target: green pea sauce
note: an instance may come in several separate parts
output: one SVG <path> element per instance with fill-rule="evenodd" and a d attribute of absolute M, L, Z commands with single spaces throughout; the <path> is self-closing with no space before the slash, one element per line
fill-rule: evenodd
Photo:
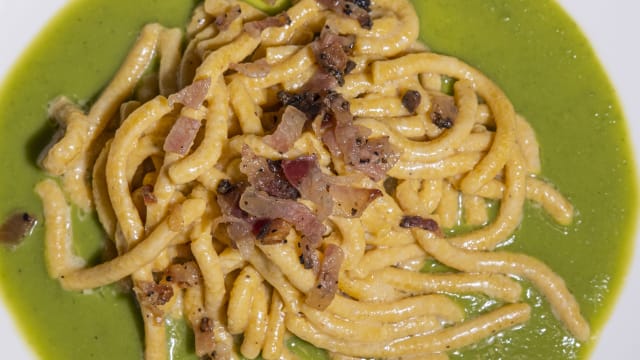
<path fill-rule="evenodd" d="M 578 211 L 576 222 L 566 229 L 553 224 L 540 209 L 528 203 L 524 221 L 508 248 L 541 258 L 565 279 L 596 333 L 607 317 L 628 264 L 637 190 L 628 134 L 616 95 L 588 43 L 575 25 L 552 0 L 426 0 L 414 2 L 422 20 L 421 36 L 433 51 L 457 56 L 485 72 L 505 90 L 517 109 L 534 125 L 540 143 L 544 175 L 569 197 Z M 62 93 L 81 102 L 90 102 L 114 73 L 143 23 L 155 20 L 168 26 L 183 26 L 195 1 L 117 0 L 72 1 L 44 30 L 13 70 L 0 91 L 0 164 L 5 172 L 0 182 L 0 216 L 4 217 L 17 209 L 27 209 L 42 217 L 42 208 L 32 188 L 44 175 L 36 166 L 36 158 L 55 130 L 45 115 L 48 101 Z M 111 285 L 88 294 L 68 293 L 46 275 L 43 254 L 44 227 L 38 226 L 31 237 L 16 249 L 0 248 L 0 284 L 5 300 L 29 344 L 42 359 L 140 359 L 143 351 L 143 330 L 135 302 Z M 575 343 L 553 316 L 546 303 L 535 290 L 525 285 L 525 298 L 533 305 L 533 319 L 528 324 L 498 335 L 462 351 L 451 354 L 451 358 L 478 359 L 585 359 L 593 344 Z M 99 261 L 104 239 L 94 216 L 73 212 L 76 250 L 92 262 Z M 169 328 L 176 335 L 169 345 L 175 359 L 194 359 L 191 335 L 182 322 Z M 491 300 L 478 296 L 458 296 L 470 314 L 496 306 Z"/>

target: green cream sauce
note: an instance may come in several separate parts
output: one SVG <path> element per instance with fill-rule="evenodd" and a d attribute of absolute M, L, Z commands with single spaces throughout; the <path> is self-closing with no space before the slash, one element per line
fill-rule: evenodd
<path fill-rule="evenodd" d="M 637 189 L 628 135 L 617 97 L 586 40 L 574 24 L 552 0 L 424 0 L 415 2 L 422 21 L 422 37 L 434 51 L 457 56 L 481 69 L 504 89 L 519 112 L 526 116 L 536 130 L 542 149 L 543 174 L 571 199 L 579 213 L 575 224 L 565 229 L 554 224 L 537 206 L 527 205 L 526 216 L 509 250 L 525 252 L 541 259 L 564 277 L 597 335 L 617 295 L 629 258 Z M 44 175 L 36 166 L 36 157 L 55 129 L 46 116 L 47 102 L 61 93 L 83 102 L 90 102 L 113 74 L 142 25 L 153 20 L 171 26 L 183 26 L 195 1 L 119 0 L 74 1 L 48 25 L 13 70 L 0 91 L 0 164 L 4 170 L 0 188 L 0 214 L 3 218 L 18 208 L 33 211 L 42 220 L 42 208 L 32 188 Z M 112 286 L 84 294 L 66 292 L 45 274 L 43 251 L 44 228 L 40 225 L 17 249 L 0 248 L 0 283 L 2 294 L 27 341 L 42 359 L 138 359 L 142 357 L 143 331 L 135 303 Z M 526 285 L 525 296 L 534 309 L 532 322 L 454 354 L 452 358 L 478 359 L 568 359 L 585 358 L 593 344 L 577 344 L 556 321 L 545 302 L 536 291 Z M 94 217 L 75 212 L 75 240 L 78 252 L 95 263 L 100 258 L 104 238 Z M 181 322 L 169 329 L 177 335 L 170 345 L 176 359 L 193 358 L 192 337 Z M 458 300 L 468 306 L 470 315 L 499 305 L 481 296 L 460 296 Z M 314 352 L 295 342 L 288 344 L 306 354 Z"/>

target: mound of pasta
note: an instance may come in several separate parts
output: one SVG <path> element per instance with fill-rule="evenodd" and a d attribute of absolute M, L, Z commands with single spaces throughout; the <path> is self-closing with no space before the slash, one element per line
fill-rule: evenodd
<path fill-rule="evenodd" d="M 60 133 L 43 154 L 40 164 L 50 176 L 35 187 L 44 204 L 48 274 L 69 291 L 83 291 L 119 282 L 132 289 L 144 321 L 146 359 L 168 359 L 166 320 L 184 317 L 193 330 L 197 356 L 208 359 L 252 358 L 277 359 L 295 358 L 284 344 L 293 335 L 327 351 L 333 359 L 391 358 L 398 359 L 444 359 L 448 353 L 529 321 L 532 309 L 524 300 L 521 281 L 529 281 L 545 297 L 559 321 L 579 342 L 589 339 L 589 326 L 564 281 L 542 262 L 527 255 L 495 249 L 512 238 L 522 218 L 526 199 L 539 203 L 561 226 L 572 223 L 573 207 L 554 187 L 540 178 L 538 147 L 533 129 L 514 109 L 504 92 L 482 73 L 458 59 L 431 52 L 418 41 L 419 21 L 408 0 L 299 0 L 281 14 L 269 16 L 245 3 L 232 0 L 208 0 L 196 7 L 186 30 L 146 24 L 117 73 L 87 110 L 63 96 L 52 101 L 48 112 L 60 125 Z M 112 255 L 102 263 L 89 265 L 74 253 L 70 206 L 98 214 Z M 451 294 L 479 294 L 495 299 L 498 306 L 471 317 Z M 448 267 L 448 271 L 427 271 L 425 261 L 435 261 Z"/>

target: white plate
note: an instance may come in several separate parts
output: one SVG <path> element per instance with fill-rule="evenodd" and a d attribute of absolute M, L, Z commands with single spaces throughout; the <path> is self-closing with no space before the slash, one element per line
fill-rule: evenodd
<path fill-rule="evenodd" d="M 640 33 L 640 21 L 636 18 L 640 10 L 640 2 L 628 0 L 558 0 L 576 20 L 591 41 L 619 93 L 628 121 L 628 126 L 633 138 L 635 158 L 640 160 L 640 102 L 634 99 L 640 79 L 640 50 L 637 45 L 637 37 Z M 611 318 L 606 325 L 591 360 L 620 359 L 631 359 L 636 350 L 640 319 L 640 310 L 636 306 L 640 301 L 640 246 L 635 246 L 631 267 L 625 285 Z M 62 0 L 12 1 L 1 0 L 0 5 L 0 38 L 2 45 L 0 56 L 0 80 L 5 74 L 24 48 L 37 33 L 42 26 L 66 1 Z M 16 360 L 35 358 L 15 329 L 10 316 L 4 307 L 0 306 L 0 337 L 2 344 L 2 356 Z M 640 245 L 640 233 L 635 242 Z"/>

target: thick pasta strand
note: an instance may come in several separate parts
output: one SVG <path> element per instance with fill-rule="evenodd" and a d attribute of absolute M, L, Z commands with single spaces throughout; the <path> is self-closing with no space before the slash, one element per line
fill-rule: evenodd
<path fill-rule="evenodd" d="M 373 249 L 366 252 L 357 266 L 349 271 L 349 274 L 358 278 L 364 278 L 374 271 L 382 269 L 389 266 L 393 266 L 405 261 L 417 258 L 425 258 L 426 254 L 422 248 L 416 244 L 410 244 L 410 245 L 394 247 Z"/>
<path fill-rule="evenodd" d="M 43 162 L 46 169 L 57 175 L 61 174 L 80 153 L 87 150 L 91 142 L 100 134 L 122 103 L 133 90 L 144 72 L 154 58 L 156 45 L 162 27 L 157 24 L 149 24 L 143 28 L 139 37 L 119 70 L 91 108 L 85 119 L 76 112 L 69 113 L 69 121 L 65 137 L 48 152 Z M 79 124 L 80 120 L 87 124 Z"/>
<path fill-rule="evenodd" d="M 506 165 L 505 184 L 506 190 L 503 195 L 498 215 L 494 222 L 487 226 L 479 230 L 467 234 L 454 237 L 450 241 L 457 246 L 464 247 L 470 249 L 492 249 L 500 243 L 505 240 L 515 231 L 521 220 L 523 211 L 523 207 L 526 196 L 526 184 L 525 180 L 526 174 L 522 157 L 519 151 L 516 150 L 511 153 L 511 158 Z"/>
<path fill-rule="evenodd" d="M 110 201 L 106 179 L 106 164 L 111 142 L 108 142 L 100 153 L 93 167 L 92 182 L 92 190 L 95 209 L 99 219 L 105 231 L 110 239 L 114 239 L 117 226 L 117 221 L 116 216 Z"/>
<path fill-rule="evenodd" d="M 146 103 L 132 113 L 123 123 L 117 132 L 112 141 L 107 161 L 105 174 L 110 198 L 116 216 L 123 232 L 125 239 L 132 244 L 138 241 L 144 233 L 143 223 L 130 195 L 130 190 L 126 175 L 127 160 L 130 150 L 130 146 L 152 123 L 157 121 L 171 110 L 166 98 L 160 96 Z"/>
<path fill-rule="evenodd" d="M 395 339 L 416 334 L 432 332 L 441 328 L 440 320 L 434 316 L 424 315 L 398 321 L 393 323 L 387 322 L 380 322 L 373 320 L 359 320 L 356 322 L 347 320 L 303 305 L 302 310 L 306 319 L 315 327 L 320 331 L 336 338 L 347 338 L 357 342 L 377 342 L 392 341 Z"/>
<path fill-rule="evenodd" d="M 284 337 L 286 332 L 285 321 L 284 303 L 277 292 L 273 290 L 272 295 L 268 318 L 268 326 L 261 355 L 265 360 L 274 360 L 279 359 L 284 350 Z"/>
<path fill-rule="evenodd" d="M 222 149 L 223 143 L 227 136 L 227 130 L 229 122 L 230 112 L 228 108 L 229 97 L 227 88 L 221 76 L 217 76 L 211 85 L 215 89 L 212 90 L 210 106 L 206 119 L 204 139 L 194 151 L 186 157 L 177 160 L 169 166 L 168 173 L 172 181 L 178 184 L 183 184 L 196 179 L 200 175 L 213 166 L 218 159 Z"/>
<path fill-rule="evenodd" d="M 379 357 L 398 356 L 447 351 L 465 346 L 473 343 L 480 339 L 498 331 L 509 328 L 527 321 L 530 317 L 530 306 L 522 303 L 507 305 L 496 310 L 465 322 L 457 326 L 448 327 L 440 331 L 398 339 L 393 342 L 356 342 L 341 338 L 335 338 L 319 331 L 304 318 L 294 313 L 287 317 L 287 325 L 295 334 L 308 341 L 335 352 L 356 356 Z"/>
<path fill-rule="evenodd" d="M 248 266 L 243 268 L 238 275 L 230 292 L 229 305 L 227 308 L 228 327 L 231 334 L 243 333 L 249 324 L 249 319 L 251 306 L 256 291 L 262 291 L 258 289 L 263 277 L 254 269 Z"/>
<path fill-rule="evenodd" d="M 413 232 L 424 249 L 442 262 L 457 269 L 470 272 L 486 272 L 508 274 L 522 276 L 530 280 L 544 295 L 554 309 L 554 314 L 561 319 L 569 331 L 579 340 L 584 341 L 589 338 L 590 331 L 588 322 L 582 317 L 577 301 L 567 288 L 564 281 L 547 266 L 539 260 L 525 255 L 506 252 L 474 252 L 455 248 L 445 239 L 433 237 L 422 231 L 417 230 Z"/>
<path fill-rule="evenodd" d="M 50 174 L 58 176 L 63 175 L 70 162 L 78 155 L 79 151 L 78 147 L 82 144 L 83 138 L 88 131 L 89 125 L 86 116 L 80 107 L 72 102 L 67 97 L 61 97 L 54 100 L 49 106 L 49 114 L 61 124 L 65 127 L 65 135 L 48 150 L 41 162 L 42 167 L 47 170 Z"/>
<path fill-rule="evenodd" d="M 556 189 L 548 183 L 535 178 L 530 177 L 526 179 L 526 190 L 527 198 L 540 203 L 549 215 L 553 217 L 555 221 L 561 225 L 569 225 L 572 223 L 574 215 L 574 209 L 572 204 Z"/>
<path fill-rule="evenodd" d="M 151 262 L 171 241 L 182 228 L 189 225 L 204 212 L 204 201 L 197 199 L 188 199 L 168 217 L 145 239 L 128 252 L 110 261 L 88 268 L 75 271 L 68 274 L 60 280 L 63 287 L 69 290 L 77 290 L 90 289 L 112 283 L 129 275 L 141 267 Z M 174 228 L 169 224 L 175 216 L 183 225 L 179 228 Z"/>
<path fill-rule="evenodd" d="M 247 328 L 244 332 L 244 337 L 240 349 L 241 353 L 248 358 L 256 358 L 260 353 L 264 344 L 267 328 L 268 330 L 268 305 L 269 299 L 267 289 L 264 284 L 259 284 L 255 290 L 252 298 Z"/>
<path fill-rule="evenodd" d="M 520 299 L 522 290 L 520 285 L 513 280 L 507 277 L 488 274 L 458 273 L 450 274 L 434 274 L 422 273 L 392 268 L 386 268 L 373 274 L 373 277 L 391 285 L 397 289 L 415 294 L 425 294 L 434 293 L 439 291 L 453 293 L 484 293 L 493 298 L 508 302 L 515 302 Z"/>
<path fill-rule="evenodd" d="M 205 294 L 204 293 L 205 306 L 209 312 L 218 313 L 222 308 L 226 290 L 224 282 L 224 274 L 220 259 L 213 246 L 211 235 L 207 227 L 197 235 L 196 239 L 191 242 L 191 250 L 197 262 L 203 277 Z"/>
<path fill-rule="evenodd" d="M 37 184 L 35 190 L 42 200 L 45 205 L 44 210 L 45 222 L 47 226 L 45 237 L 45 248 L 47 264 L 47 269 L 50 277 L 55 278 L 62 278 L 67 274 L 81 268 L 85 263 L 83 259 L 73 254 L 72 245 L 71 218 L 70 209 L 66 202 L 63 192 L 55 181 L 51 179 L 46 179 Z"/>

